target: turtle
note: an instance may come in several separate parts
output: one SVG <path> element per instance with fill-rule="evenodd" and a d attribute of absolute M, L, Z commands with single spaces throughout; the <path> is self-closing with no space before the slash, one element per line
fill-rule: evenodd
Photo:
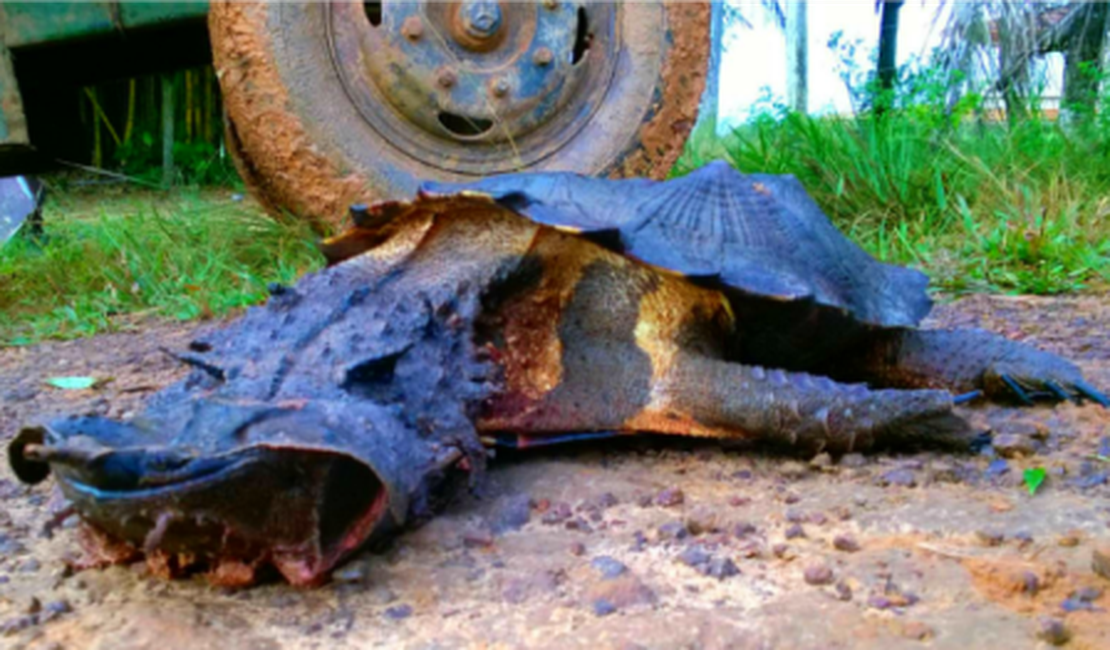
<path fill-rule="evenodd" d="M 320 243 L 329 265 L 289 286 L 273 286 L 267 302 L 170 354 L 193 368 L 186 378 L 152 396 L 140 414 L 127 421 L 78 414 L 24 427 L 8 447 L 9 461 L 21 481 L 42 482 L 53 470 L 62 493 L 84 520 L 89 557 L 100 562 L 144 557 L 164 575 L 203 572 L 220 585 L 251 585 L 272 567 L 293 585 L 319 585 L 351 553 L 439 513 L 456 493 L 478 487 L 492 447 L 522 448 L 643 433 L 782 445 L 806 453 L 841 453 L 920 446 L 966 451 L 983 437 L 954 406 L 972 400 L 1110 403 L 1069 360 L 983 330 L 925 330 L 919 325 L 932 306 L 923 273 L 877 261 L 836 229 L 795 177 L 742 173 L 719 161 L 672 180 L 600 179 L 566 172 L 506 174 L 462 184 L 425 183 L 410 199 L 352 206 L 350 228 Z"/>

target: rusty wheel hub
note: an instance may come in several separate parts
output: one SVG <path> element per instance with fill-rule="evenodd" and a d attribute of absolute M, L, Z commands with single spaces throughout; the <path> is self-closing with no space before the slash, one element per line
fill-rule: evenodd
<path fill-rule="evenodd" d="M 331 5 L 328 18 L 333 60 L 346 90 L 366 122 L 402 153 L 449 172 L 484 173 L 507 171 L 531 165 L 553 153 L 570 140 L 602 102 L 613 78 L 619 40 L 615 32 L 618 7 L 612 3 L 590 4 L 560 0 L 501 2 L 489 0 L 436 0 L 418 3 L 410 0 Z"/>

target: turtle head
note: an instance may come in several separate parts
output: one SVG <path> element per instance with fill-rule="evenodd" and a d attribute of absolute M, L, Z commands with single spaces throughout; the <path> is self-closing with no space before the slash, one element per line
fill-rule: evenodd
<path fill-rule="evenodd" d="M 421 483 L 419 437 L 408 435 L 394 412 L 378 407 L 361 409 L 360 419 L 333 415 L 324 407 L 276 408 L 197 402 L 183 425 L 122 423 L 102 417 L 73 417 L 22 430 L 9 447 L 9 460 L 18 478 L 30 484 L 44 480 L 52 470 L 62 491 L 85 521 L 114 544 L 122 541 L 171 574 L 203 570 L 221 584 L 250 584 L 260 570 L 272 565 L 293 585 L 312 585 L 326 580 L 332 568 L 377 533 L 403 524 L 413 487 Z M 359 426 L 363 435 L 352 435 Z"/>

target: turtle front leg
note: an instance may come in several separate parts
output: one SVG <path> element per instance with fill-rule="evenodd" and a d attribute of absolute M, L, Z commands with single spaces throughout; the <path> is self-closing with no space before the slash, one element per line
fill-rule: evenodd
<path fill-rule="evenodd" d="M 844 362 L 845 375 L 880 386 L 906 388 L 940 388 L 959 393 L 978 390 L 994 401 L 1014 401 L 1030 405 L 1036 401 L 1090 400 L 1110 408 L 1110 399 L 1087 382 L 1078 367 L 1061 357 L 983 330 L 909 330 L 879 332 Z"/>

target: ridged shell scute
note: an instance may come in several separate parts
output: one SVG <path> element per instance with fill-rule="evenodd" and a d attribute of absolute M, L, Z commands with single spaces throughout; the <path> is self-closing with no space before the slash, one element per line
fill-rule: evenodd
<path fill-rule="evenodd" d="M 642 262 L 746 294 L 782 301 L 813 301 L 817 305 L 842 310 L 865 323 L 880 326 L 916 326 L 932 306 L 926 291 L 928 279 L 918 271 L 879 262 L 841 233 L 827 218 L 796 178 L 787 175 L 743 174 L 717 160 L 681 178 L 666 181 L 598 179 L 565 172 L 508 174 L 465 184 L 426 183 L 421 192 L 439 195 L 465 191 L 486 195 L 538 223 L 586 234 L 605 233 L 618 251 Z"/>

